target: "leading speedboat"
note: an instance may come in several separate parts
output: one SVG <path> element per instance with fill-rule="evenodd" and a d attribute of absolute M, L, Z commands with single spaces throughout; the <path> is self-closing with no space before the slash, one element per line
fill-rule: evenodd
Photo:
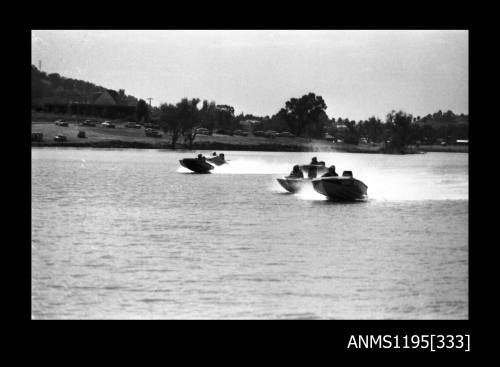
<path fill-rule="evenodd" d="M 303 175 L 302 178 L 291 176 L 286 176 L 282 178 L 277 178 L 278 183 L 284 188 L 291 193 L 295 193 L 301 190 L 305 187 L 312 184 L 312 180 L 318 176 L 323 174 L 328 171 L 324 164 L 310 164 L 308 165 L 299 165 L 299 168 Z"/>
<path fill-rule="evenodd" d="M 330 199 L 336 201 L 362 201 L 367 199 L 367 185 L 353 177 L 352 171 L 344 171 L 342 176 L 328 177 L 322 177 L 312 180 L 314 190 L 321 194 L 326 196 Z"/>
<path fill-rule="evenodd" d="M 199 173 L 210 173 L 210 170 L 214 170 L 214 166 L 210 164 L 204 160 L 197 158 L 184 158 L 179 161 L 181 165 L 182 166 L 194 172 Z"/>
<path fill-rule="evenodd" d="M 199 154 L 197 158 L 185 158 L 179 161 L 182 166 L 194 172 L 199 173 L 210 173 L 210 171 L 214 169 L 214 165 L 220 166 L 227 163 L 222 153 L 217 156 L 214 152 L 214 156 L 210 158 L 207 158 Z"/>

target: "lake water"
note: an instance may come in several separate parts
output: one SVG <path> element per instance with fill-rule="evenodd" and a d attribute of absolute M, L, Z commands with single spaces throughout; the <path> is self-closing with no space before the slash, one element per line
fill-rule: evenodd
<path fill-rule="evenodd" d="M 400 156 L 394 155 L 337 153 L 224 152 L 230 162 L 208 175 L 193 174 L 179 166 L 179 158 L 194 157 L 198 152 L 178 152 L 155 150 L 32 148 L 32 317 L 37 319 L 56 318 L 172 318 L 296 319 L 468 319 L 468 153 L 433 153 Z M 293 195 L 281 188 L 275 178 L 289 173 L 295 163 L 308 163 L 313 155 L 337 167 L 337 171 L 352 170 L 355 177 L 368 184 L 369 201 L 342 205 L 329 201 L 312 189 Z"/>

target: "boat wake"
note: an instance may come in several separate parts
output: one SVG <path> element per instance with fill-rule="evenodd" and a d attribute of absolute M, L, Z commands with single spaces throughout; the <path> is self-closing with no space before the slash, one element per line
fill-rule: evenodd
<path fill-rule="evenodd" d="M 301 188 L 295 195 L 300 199 L 302 200 L 319 201 L 327 201 L 328 199 L 326 196 L 322 195 L 314 190 L 312 184 L 310 185 L 306 185 Z"/>

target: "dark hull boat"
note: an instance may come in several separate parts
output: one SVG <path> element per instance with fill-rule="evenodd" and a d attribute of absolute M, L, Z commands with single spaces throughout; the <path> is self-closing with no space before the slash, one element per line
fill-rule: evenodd
<path fill-rule="evenodd" d="M 319 165 L 312 164 L 308 165 L 298 165 L 303 174 L 305 178 L 301 178 L 289 176 L 281 178 L 277 178 L 277 180 L 283 188 L 292 193 L 296 193 L 308 185 L 311 185 L 312 179 L 327 172 L 325 165 L 317 164 Z"/>
<path fill-rule="evenodd" d="M 299 191 L 304 187 L 311 184 L 311 179 L 303 178 L 299 178 L 286 177 L 282 178 L 277 178 L 277 180 L 283 188 L 292 193 L 295 193 Z"/>
<path fill-rule="evenodd" d="M 324 177 L 312 180 L 312 183 L 315 191 L 326 196 L 330 199 L 336 201 L 354 201 L 365 200 L 367 197 L 367 187 L 363 182 L 348 176 L 344 176 L 340 177 Z"/>
<path fill-rule="evenodd" d="M 199 173 L 210 173 L 210 171 L 215 167 L 210 164 L 199 159 L 195 158 L 186 158 L 179 161 L 181 165 L 182 166 L 194 172 Z"/>

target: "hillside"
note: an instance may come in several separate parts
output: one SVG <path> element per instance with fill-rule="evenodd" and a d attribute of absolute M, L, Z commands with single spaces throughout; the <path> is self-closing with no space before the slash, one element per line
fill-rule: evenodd
<path fill-rule="evenodd" d="M 31 85 L 32 107 L 36 107 L 41 106 L 47 103 L 67 103 L 71 102 L 86 103 L 92 103 L 94 96 L 99 93 L 109 89 L 86 81 L 64 77 L 56 73 L 48 74 L 39 70 L 33 65 L 31 65 Z M 125 94 L 125 90 L 122 89 L 117 92 L 117 95 L 120 100 L 120 104 L 134 106 L 137 104 L 138 99 L 133 96 Z"/>

